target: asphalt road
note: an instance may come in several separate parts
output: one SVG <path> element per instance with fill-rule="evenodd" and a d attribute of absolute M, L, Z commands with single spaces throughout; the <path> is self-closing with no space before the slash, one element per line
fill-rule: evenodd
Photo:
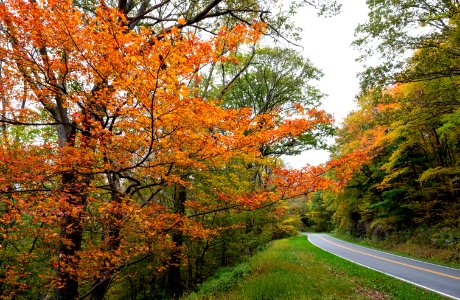
<path fill-rule="evenodd" d="M 359 246 L 339 240 L 325 234 L 311 234 L 306 234 L 310 242 L 320 248 L 333 254 L 358 264 L 378 271 L 429 290 L 454 299 L 460 299 L 460 270 L 428 263 L 403 257 L 364 247 Z"/>

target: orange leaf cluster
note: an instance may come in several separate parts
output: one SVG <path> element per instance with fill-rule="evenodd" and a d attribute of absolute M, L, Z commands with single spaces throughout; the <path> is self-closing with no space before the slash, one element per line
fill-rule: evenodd
<path fill-rule="evenodd" d="M 0 196 L 2 215 L 0 219 L 1 258 L 7 258 L 7 272 L 0 275 L 0 284 L 7 286 L 5 293 L 11 295 L 26 287 L 23 283 L 24 276 L 39 260 L 47 260 L 40 277 L 45 285 L 53 284 L 59 290 L 68 289 L 72 281 L 94 282 L 97 286 L 115 271 L 144 255 L 157 259 L 154 264 L 158 270 L 165 268 L 163 262 L 174 248 L 170 233 L 172 227 L 193 238 L 203 238 L 215 232 L 202 226 L 198 221 L 173 211 L 157 197 L 163 189 L 176 185 L 186 186 L 193 191 L 194 185 L 190 175 L 224 169 L 239 159 L 246 164 L 264 161 L 260 156 L 260 146 L 275 143 L 286 137 L 296 137 L 320 124 L 332 121 L 323 111 L 298 109 L 305 117 L 287 120 L 279 125 L 276 112 L 255 117 L 249 109 L 225 109 L 214 100 L 196 97 L 195 83 L 200 81 L 200 71 L 209 64 L 232 59 L 231 53 L 242 43 L 256 43 L 264 29 L 264 24 L 240 25 L 231 30 L 224 28 L 215 36 L 205 40 L 175 28 L 158 36 L 146 26 L 135 31 L 127 29 L 125 17 L 118 11 L 101 5 L 90 15 L 72 5 L 72 1 L 41 1 L 5 0 L 0 5 L 0 41 L 2 121 L 12 126 L 2 132 L 0 150 Z M 319 175 L 325 170 L 312 168 L 297 172 L 275 168 L 263 187 L 254 191 L 216 184 L 216 195 L 202 197 L 207 201 L 187 203 L 188 207 L 202 211 L 216 205 L 208 197 L 217 200 L 219 204 L 255 208 L 309 191 L 326 187 L 331 182 Z"/>

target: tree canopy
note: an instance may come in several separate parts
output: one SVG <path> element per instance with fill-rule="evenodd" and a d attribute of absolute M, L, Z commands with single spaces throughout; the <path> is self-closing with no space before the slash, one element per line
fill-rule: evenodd
<path fill-rule="evenodd" d="M 381 65 L 367 69 L 362 75 L 362 90 L 356 100 L 359 108 L 348 115 L 338 132 L 334 157 L 338 158 L 359 148 L 368 154 L 368 159 L 354 170 L 352 179 L 341 192 L 335 195 L 321 194 L 316 199 L 317 206 L 308 214 L 313 217 L 315 212 L 328 211 L 335 226 L 355 236 L 382 239 L 407 232 L 411 239 L 418 239 L 418 243 L 438 248 L 459 249 L 459 204 L 460 179 L 458 122 L 459 110 L 458 37 L 459 1 L 405 1 L 369 1 L 369 21 L 357 27 L 357 39 L 354 44 L 362 48 L 363 58 L 372 53 L 380 54 Z M 459 257 L 450 257 L 455 261 Z"/>
<path fill-rule="evenodd" d="M 271 238 L 282 236 L 289 226 L 278 227 L 274 221 L 285 221 L 282 201 L 336 184 L 321 176 L 330 166 L 308 167 L 300 171 L 285 170 L 275 153 L 263 149 L 282 149 L 285 154 L 320 144 L 319 139 L 330 131 L 332 118 L 325 112 L 316 108 L 320 93 L 308 82 L 320 74 L 310 63 L 290 50 L 262 49 L 254 61 L 261 64 L 249 65 L 243 49 L 251 49 L 267 33 L 281 34 L 288 15 L 299 5 L 313 5 L 325 14 L 329 1 L 295 2 L 287 9 L 278 1 L 117 1 L 14 1 L 0 3 L 0 134 L 0 296 L 4 298 L 25 298 L 38 295 L 45 298 L 66 299 L 103 299 L 108 293 L 114 297 L 177 297 L 185 288 L 192 288 L 218 267 L 236 259 L 244 251 L 249 253 Z M 286 54 L 291 67 L 305 77 L 287 98 L 282 96 L 291 84 L 275 73 Z M 270 83 L 264 99 L 246 98 L 242 104 L 236 101 L 246 84 L 245 77 Z M 233 86 L 214 80 L 212 68 L 217 65 L 237 74 Z M 214 90 L 227 92 L 209 95 L 202 87 L 204 78 L 212 78 Z M 263 4 L 271 4 L 284 10 L 267 18 L 268 12 Z M 243 61 L 243 72 L 237 71 L 233 64 Z M 244 240 L 244 236 L 254 236 L 254 241 Z"/>

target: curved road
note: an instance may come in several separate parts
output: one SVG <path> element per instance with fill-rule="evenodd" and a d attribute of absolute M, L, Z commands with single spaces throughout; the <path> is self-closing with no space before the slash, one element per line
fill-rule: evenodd
<path fill-rule="evenodd" d="M 391 276 L 454 299 L 460 299 L 460 270 L 415 260 L 356 245 L 337 239 L 325 234 L 313 234 L 307 233 L 308 239 L 311 243 L 324 250 L 338 256 L 363 266 L 373 269 Z"/>

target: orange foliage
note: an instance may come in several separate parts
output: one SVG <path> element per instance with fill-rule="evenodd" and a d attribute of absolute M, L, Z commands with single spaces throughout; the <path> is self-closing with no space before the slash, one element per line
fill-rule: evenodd
<path fill-rule="evenodd" d="M 254 161 L 261 160 L 259 145 L 273 143 L 290 136 L 295 137 L 319 124 L 331 121 L 323 111 L 304 111 L 304 117 L 277 124 L 278 117 L 275 113 L 253 117 L 249 109 L 224 109 L 214 100 L 197 98 L 190 82 L 200 81 L 199 71 L 207 64 L 232 59 L 230 55 L 241 43 L 255 43 L 263 32 L 264 24 L 256 24 L 251 27 L 240 25 L 231 30 L 223 28 L 218 35 L 205 40 L 176 28 L 157 37 L 149 28 L 140 27 L 138 31 L 127 30 L 123 13 L 100 5 L 93 15 L 85 14 L 71 4 L 70 0 L 40 2 L 9 0 L 0 3 L 0 58 L 2 62 L 1 89 L 3 123 L 12 124 L 1 136 L 0 157 L 0 196 L 1 203 L 0 234 L 2 265 L 0 283 L 4 286 L 3 297 L 13 297 L 19 290 L 31 288 L 23 284 L 25 276 L 29 276 L 35 260 L 47 260 L 46 264 L 40 266 L 40 280 L 45 285 L 52 285 L 63 295 L 78 295 L 78 283 L 89 282 L 95 287 L 100 286 L 123 267 L 143 257 L 150 259 L 158 271 L 164 268 L 163 260 L 174 246 L 168 232 L 173 227 L 179 227 L 184 234 L 194 238 L 203 238 L 212 232 L 186 216 L 173 213 L 155 197 L 162 189 L 176 183 L 191 186 L 192 182 L 183 178 L 184 169 L 202 173 L 211 168 L 220 168 L 237 157 Z M 335 184 L 321 176 L 327 167 L 310 168 L 291 172 L 276 167 L 264 187 L 256 192 L 235 191 L 231 198 L 221 194 L 222 205 L 235 205 L 252 208 Z M 19 124 L 23 131 L 16 132 L 9 129 Z M 189 207 L 202 208 L 199 203 L 189 202 Z"/>

